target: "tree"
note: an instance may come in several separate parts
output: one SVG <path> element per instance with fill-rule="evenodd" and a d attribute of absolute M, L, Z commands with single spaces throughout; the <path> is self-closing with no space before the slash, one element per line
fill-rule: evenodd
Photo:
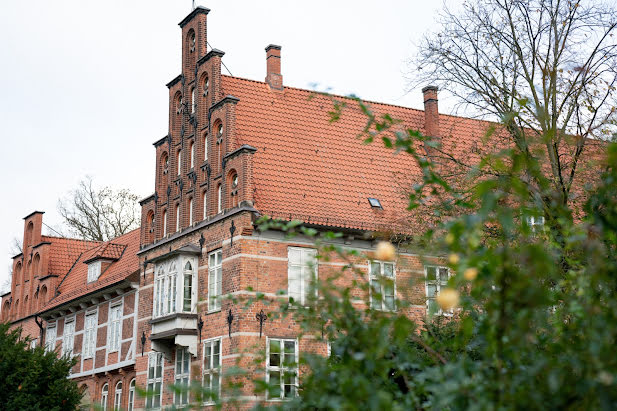
<path fill-rule="evenodd" d="M 24 410 L 28 409 L 49 410 L 74 410 L 79 403 L 82 395 L 76 383 L 68 378 L 69 372 L 75 360 L 66 358 L 58 358 L 55 352 L 46 352 L 43 347 L 29 348 L 29 338 L 21 339 L 21 328 L 10 330 L 9 323 L 0 323 L 0 381 L 0 402 L 4 410 Z"/>
<path fill-rule="evenodd" d="M 92 178 L 88 177 L 79 183 L 78 188 L 72 191 L 68 198 L 59 200 L 58 209 L 66 225 L 72 233 L 86 240 L 105 241 L 112 239 L 139 227 L 140 221 L 140 214 L 137 206 L 138 196 L 125 189 L 115 190 L 109 187 L 98 189 L 94 188 Z"/>
<path fill-rule="evenodd" d="M 434 83 L 454 96 L 461 107 L 479 116 L 499 121 L 505 132 L 493 132 L 490 139 L 504 139 L 500 148 L 511 147 L 523 154 L 526 164 L 523 171 L 527 176 L 525 182 L 530 185 L 532 197 L 541 207 L 544 215 L 551 226 L 558 224 L 555 208 L 566 206 L 577 196 L 582 194 L 582 178 L 575 182 L 586 150 L 588 160 L 602 158 L 588 147 L 612 136 L 615 131 L 616 114 L 615 105 L 617 73 L 617 13 L 613 5 L 597 1 L 589 2 L 570 0 L 475 0 L 466 2 L 455 13 L 446 7 L 439 17 L 440 29 L 424 38 L 414 64 L 412 85 Z M 476 165 L 442 152 L 443 158 L 469 170 Z M 485 160 L 484 169 L 495 162 Z"/>

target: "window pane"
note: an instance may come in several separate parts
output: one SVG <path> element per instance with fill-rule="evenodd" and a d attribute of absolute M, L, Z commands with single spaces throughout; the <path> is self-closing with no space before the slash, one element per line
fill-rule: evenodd
<path fill-rule="evenodd" d="M 220 341 L 214 341 L 213 344 L 212 364 L 212 368 L 218 368 L 220 365 Z"/>
<path fill-rule="evenodd" d="M 192 281 L 192 275 L 185 275 L 184 278 L 184 294 L 183 311 L 191 311 L 191 307 Z"/>
<path fill-rule="evenodd" d="M 295 396 L 295 374 L 292 372 L 285 372 L 284 377 L 283 375 L 284 381 L 284 397 L 286 398 L 290 398 L 294 396 Z"/>
<path fill-rule="evenodd" d="M 278 340 L 270 340 L 270 366 L 280 366 L 281 361 L 280 360 L 280 341 Z"/>
<path fill-rule="evenodd" d="M 283 365 L 290 366 L 295 364 L 295 342 L 293 341 L 285 341 L 284 343 L 285 355 L 285 364 Z"/>
<path fill-rule="evenodd" d="M 379 275 L 381 274 L 380 269 L 380 263 L 378 262 L 371 262 L 371 275 Z"/>
<path fill-rule="evenodd" d="M 270 371 L 269 374 L 269 396 L 273 398 L 279 398 L 281 397 L 280 386 L 280 372 L 276 371 Z"/>
<path fill-rule="evenodd" d="M 429 298 L 433 297 L 436 295 L 437 291 L 437 286 L 434 284 L 428 284 L 427 287 L 427 293 Z"/>
<path fill-rule="evenodd" d="M 436 267 L 430 267 L 430 266 L 426 268 L 427 278 L 427 280 L 431 281 L 432 280 L 436 280 Z"/>
<path fill-rule="evenodd" d="M 394 265 L 390 263 L 384 263 L 383 266 L 384 273 L 383 274 L 387 277 L 393 278 L 394 276 Z"/>

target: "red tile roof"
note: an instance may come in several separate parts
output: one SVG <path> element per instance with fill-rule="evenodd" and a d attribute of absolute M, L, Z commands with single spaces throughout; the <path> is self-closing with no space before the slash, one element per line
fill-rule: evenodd
<path fill-rule="evenodd" d="M 65 238 L 49 236 L 42 236 L 42 242 L 51 242 L 50 246 L 48 270 L 47 274 L 53 274 L 61 277 L 66 275 L 77 259 L 82 253 L 100 244 L 100 242 L 82 240 L 78 239 Z"/>
<path fill-rule="evenodd" d="M 60 294 L 53 298 L 49 302 L 41 311 L 45 311 L 67 302 L 124 280 L 139 270 L 139 261 L 137 255 L 140 243 L 140 229 L 136 229 L 128 233 L 102 244 L 98 244 L 93 248 L 83 252 L 70 271 L 59 282 L 58 290 Z M 97 281 L 87 283 L 88 266 L 85 262 L 100 254 L 108 258 L 116 258 L 100 275 Z"/>
<path fill-rule="evenodd" d="M 358 136 L 367 122 L 367 117 L 362 114 L 354 100 L 341 97 L 348 105 L 338 122 L 331 123 L 329 112 L 333 110 L 333 102 L 329 97 L 307 90 L 287 87 L 282 91 L 271 90 L 266 83 L 227 76 L 222 76 L 223 95 L 232 95 L 240 99 L 236 109 L 236 148 L 245 143 L 258 149 L 253 158 L 253 172 L 255 191 L 255 207 L 261 212 L 276 218 L 293 219 L 339 227 L 386 230 L 408 226 L 410 215 L 400 212 L 408 206 L 407 194 L 415 181 L 419 183 L 421 171 L 409 155 L 385 148 L 381 142 L 365 145 Z M 457 137 L 444 139 L 444 145 L 457 143 L 456 151 L 469 153 L 471 140 L 481 140 L 489 123 L 476 120 L 440 115 L 442 135 Z M 366 102 L 376 115 L 387 114 L 402 122 L 404 126 L 424 132 L 424 111 L 380 103 Z M 372 208 L 368 201 L 369 196 L 380 200 L 384 210 Z"/>

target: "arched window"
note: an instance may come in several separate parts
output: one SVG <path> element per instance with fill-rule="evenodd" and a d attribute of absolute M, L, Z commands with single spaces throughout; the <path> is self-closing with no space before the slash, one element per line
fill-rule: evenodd
<path fill-rule="evenodd" d="M 164 210 L 163 213 L 163 236 L 166 236 L 167 234 L 167 227 L 168 221 L 167 210 Z"/>
<path fill-rule="evenodd" d="M 204 154 L 204 162 L 207 162 L 208 160 L 208 145 L 209 141 L 207 133 L 206 135 L 205 133 L 203 138 Z"/>
<path fill-rule="evenodd" d="M 192 296 L 193 292 L 193 268 L 190 262 L 187 261 L 184 268 L 183 295 L 183 312 L 191 312 L 193 307 L 193 300 Z"/>
<path fill-rule="evenodd" d="M 208 96 L 209 92 L 209 78 L 206 76 L 203 82 L 203 96 L 206 97 Z"/>
<path fill-rule="evenodd" d="M 33 229 L 33 223 L 31 222 L 30 221 L 27 227 L 26 234 L 24 241 L 23 247 L 24 251 L 26 249 L 28 245 L 32 245 Z"/>
<path fill-rule="evenodd" d="M 18 262 L 15 268 L 15 271 L 13 276 L 15 285 L 16 284 L 20 284 L 21 280 L 21 275 L 22 267 L 21 262 Z"/>
<path fill-rule="evenodd" d="M 222 138 L 223 134 L 223 127 L 222 123 L 220 123 L 217 128 L 217 136 L 219 139 Z"/>
<path fill-rule="evenodd" d="M 190 145 L 190 169 L 193 169 L 194 167 L 194 154 L 195 146 L 194 142 L 191 142 Z"/>
<path fill-rule="evenodd" d="M 191 30 L 188 36 L 189 53 L 194 53 L 196 49 L 196 39 L 195 32 L 192 30 Z"/>
<path fill-rule="evenodd" d="M 230 172 L 228 183 L 230 188 L 229 192 L 230 198 L 230 202 L 229 206 L 232 207 L 236 207 L 238 204 L 238 174 L 233 169 L 231 173 Z"/>
<path fill-rule="evenodd" d="M 203 198 L 202 196 L 203 202 L 203 219 L 206 219 L 208 214 L 207 213 L 207 193 L 205 190 L 203 193 Z"/>
<path fill-rule="evenodd" d="M 162 171 L 162 175 L 166 175 L 168 173 L 169 165 L 169 157 L 166 151 L 161 155 L 161 159 L 160 162 L 161 162 L 160 166 Z"/>
<path fill-rule="evenodd" d="M 43 307 L 47 301 L 47 289 L 46 285 L 43 285 L 40 290 L 39 295 L 39 307 Z"/>
<path fill-rule="evenodd" d="M 151 209 L 147 214 L 146 219 L 145 233 L 145 237 L 146 243 L 148 243 L 152 242 L 154 233 L 154 213 Z"/>
<path fill-rule="evenodd" d="M 223 209 L 222 196 L 222 186 L 220 183 L 217 188 L 217 212 L 220 213 L 221 213 Z"/>
<path fill-rule="evenodd" d="M 18 298 L 15 303 L 13 313 L 15 317 L 19 317 L 20 301 Z"/>
<path fill-rule="evenodd" d="M 103 385 L 101 392 L 101 400 L 100 404 L 102 409 L 105 410 L 107 409 L 108 399 L 108 394 L 109 388 L 107 383 Z"/>
<path fill-rule="evenodd" d="M 28 305 L 29 297 L 27 294 L 24 299 L 23 308 L 22 307 L 23 314 L 24 316 L 28 314 Z"/>
<path fill-rule="evenodd" d="M 182 170 L 181 157 L 181 150 L 178 150 L 177 153 L 177 174 L 180 175 L 181 175 Z"/>
<path fill-rule="evenodd" d="M 38 253 L 34 256 L 33 261 L 33 274 L 35 277 L 40 275 L 40 256 Z"/>
<path fill-rule="evenodd" d="M 127 408 L 128 411 L 132 411 L 134 410 L 135 390 L 135 379 L 132 379 L 129 386 L 129 392 Z"/>
<path fill-rule="evenodd" d="M 121 408 L 122 388 L 122 382 L 120 381 L 119 380 L 115 387 L 114 396 L 114 411 L 120 410 Z"/>
<path fill-rule="evenodd" d="M 191 113 L 193 114 L 196 112 L 197 108 L 196 90 L 195 87 L 192 87 L 191 90 L 191 104 L 192 102 L 191 109 Z"/>
<path fill-rule="evenodd" d="M 182 96 L 180 92 L 177 92 L 174 98 L 175 101 L 176 113 L 177 114 L 179 115 L 183 110 L 183 101 Z"/>
<path fill-rule="evenodd" d="M 177 204 L 176 207 L 176 218 L 175 225 L 176 223 L 175 230 L 176 232 L 180 230 L 181 225 L 180 224 L 180 204 Z"/>
<path fill-rule="evenodd" d="M 188 199 L 188 204 L 189 222 L 189 226 L 192 226 L 193 224 L 193 199 L 192 197 Z"/>
<path fill-rule="evenodd" d="M 10 305 L 8 301 L 5 301 L 4 305 L 2 309 L 2 316 L 3 320 L 7 320 L 10 308 Z"/>

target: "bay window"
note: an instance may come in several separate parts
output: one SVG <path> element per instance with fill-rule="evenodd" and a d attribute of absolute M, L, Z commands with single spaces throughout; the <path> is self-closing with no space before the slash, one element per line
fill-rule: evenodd
<path fill-rule="evenodd" d="M 154 285 L 153 317 L 160 317 L 178 312 L 194 312 L 196 308 L 196 300 L 197 280 L 196 275 L 197 259 L 193 257 L 180 256 L 158 264 L 155 270 L 156 275 Z"/>

